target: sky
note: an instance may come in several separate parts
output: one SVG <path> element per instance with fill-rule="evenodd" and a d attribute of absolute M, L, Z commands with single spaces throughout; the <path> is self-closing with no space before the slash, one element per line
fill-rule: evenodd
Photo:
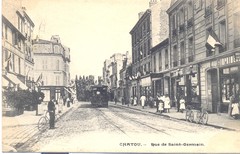
<path fill-rule="evenodd" d="M 104 60 L 110 58 L 115 53 L 126 53 L 127 50 L 131 54 L 131 36 L 129 33 L 138 20 L 138 13 L 147 10 L 149 6 L 149 0 L 23 0 L 22 5 L 27 8 L 25 9 L 35 25 L 34 32 L 34 36 L 38 35 L 43 39 L 50 40 L 52 35 L 59 35 L 62 44 L 70 48 L 70 54 L 71 58 L 70 67 L 71 78 L 73 79 L 77 75 L 89 75 L 102 76 L 102 71 Z"/>

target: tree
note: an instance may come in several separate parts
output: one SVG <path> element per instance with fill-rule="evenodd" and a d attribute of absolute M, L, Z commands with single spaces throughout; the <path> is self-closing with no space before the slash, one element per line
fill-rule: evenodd
<path fill-rule="evenodd" d="M 22 114 L 25 106 L 36 106 L 36 105 L 41 103 L 44 97 L 44 93 L 35 91 L 35 90 L 31 92 L 28 90 L 19 90 L 17 91 L 4 91 L 3 95 L 5 96 L 6 100 L 6 101 L 10 107 L 15 108 L 17 110 L 17 114 Z M 37 110 L 36 112 L 38 112 Z"/>

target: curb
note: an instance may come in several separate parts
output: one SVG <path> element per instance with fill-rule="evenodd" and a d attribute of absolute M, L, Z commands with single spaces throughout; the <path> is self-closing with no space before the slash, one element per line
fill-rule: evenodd
<path fill-rule="evenodd" d="M 146 112 L 152 114 L 161 116 L 167 119 L 171 119 L 176 120 L 188 122 L 184 119 L 181 119 L 177 118 L 162 114 L 158 114 L 154 112 L 150 111 L 145 111 L 141 109 L 135 108 L 129 106 L 129 107 L 121 105 L 115 104 L 112 105 L 116 106 L 120 108 L 122 107 L 124 108 L 131 109 L 139 111 Z M 226 127 L 210 124 L 206 124 L 205 126 L 213 127 L 217 129 L 221 129 L 233 131 L 238 131 L 235 129 Z M 198 123 L 192 122 L 193 124 L 197 124 Z"/>

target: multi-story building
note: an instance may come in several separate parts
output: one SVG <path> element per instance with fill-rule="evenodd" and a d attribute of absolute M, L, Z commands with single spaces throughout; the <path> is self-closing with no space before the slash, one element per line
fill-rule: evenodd
<path fill-rule="evenodd" d="M 141 94 L 143 94 L 149 96 L 151 93 L 151 78 L 150 74 L 151 70 L 151 48 L 155 46 L 164 40 L 168 37 L 168 16 L 166 10 L 170 4 L 170 0 L 162 0 L 158 2 L 157 0 L 151 0 L 149 4 L 149 8 L 144 12 L 139 13 L 139 20 L 135 25 L 130 32 L 132 39 L 132 70 L 134 76 L 132 82 L 132 95 L 137 97 L 139 100 Z"/>
<path fill-rule="evenodd" d="M 131 63 L 132 59 L 131 56 L 130 56 L 128 51 L 127 51 L 125 59 L 123 60 L 123 64 L 122 68 L 119 72 L 120 76 L 119 85 L 120 93 L 120 97 L 122 101 L 124 100 L 123 104 L 124 103 L 130 103 L 128 102 L 130 97 L 131 91 L 131 82 L 129 77 L 133 76 L 131 74 L 132 70 L 131 69 Z"/>
<path fill-rule="evenodd" d="M 112 95 L 112 97 L 116 97 L 118 98 L 120 97 L 120 93 L 119 86 L 120 75 L 119 73 L 122 68 L 123 64 L 123 60 L 125 59 L 126 55 L 124 54 L 118 53 L 116 53 L 112 55 L 109 60 L 105 60 L 103 70 L 103 78 L 105 85 L 107 82 L 107 84 Z M 108 67 L 107 65 L 108 63 Z"/>
<path fill-rule="evenodd" d="M 169 68 L 170 59 L 169 48 L 169 40 L 168 38 L 166 39 L 155 46 L 151 49 L 151 53 L 152 59 L 151 58 L 152 64 L 152 71 L 151 75 L 152 85 L 152 94 L 154 98 L 155 98 L 157 94 L 163 95 L 170 94 L 170 80 L 169 75 L 170 77 Z"/>
<path fill-rule="evenodd" d="M 182 95 L 186 96 L 187 103 L 201 103 L 202 107 L 212 112 L 227 112 L 229 107 L 230 96 L 234 95 L 239 96 L 240 76 L 240 64 L 239 49 L 240 45 L 239 41 L 240 31 L 240 23 L 238 19 L 240 18 L 240 2 L 236 0 L 198 0 L 194 1 L 190 0 L 173 0 L 170 7 L 167 12 L 169 14 L 170 24 L 169 29 L 170 33 L 169 37 L 169 41 L 171 56 L 171 90 L 172 95 L 171 99 L 179 98 L 178 96 Z M 211 45 L 209 49 L 209 44 Z"/>
<path fill-rule="evenodd" d="M 2 4 L 2 61 L 3 65 L 2 70 L 3 74 L 3 88 L 11 87 L 16 89 L 19 88 L 24 89 L 31 88 L 33 84 L 34 80 L 34 76 L 33 72 L 34 64 L 32 48 L 32 40 L 34 24 L 26 12 L 25 8 L 21 6 L 21 2 L 10 0 L 3 0 Z"/>
<path fill-rule="evenodd" d="M 103 84 L 109 86 L 110 86 L 110 77 L 109 79 L 110 75 L 110 70 L 108 68 L 111 62 L 109 59 L 107 59 L 104 61 L 103 72 Z"/>
<path fill-rule="evenodd" d="M 45 95 L 44 101 L 49 101 L 52 96 L 56 98 L 56 99 L 60 97 L 60 95 L 64 96 L 68 95 L 68 93 L 65 88 L 69 86 L 70 82 L 69 64 L 70 62 L 70 48 L 67 47 L 62 45 L 60 38 L 58 35 L 53 35 L 55 36 L 52 36 L 50 41 L 46 40 L 38 39 L 34 40 L 33 45 L 33 49 L 35 62 L 34 69 L 35 70 L 34 74 L 36 79 L 41 78 L 42 82 L 40 89 Z"/>

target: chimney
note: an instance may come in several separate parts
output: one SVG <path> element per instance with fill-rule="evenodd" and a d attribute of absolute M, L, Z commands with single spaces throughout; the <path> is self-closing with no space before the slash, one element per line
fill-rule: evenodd
<path fill-rule="evenodd" d="M 157 3 L 157 0 L 150 0 L 149 5 L 149 7 L 151 7 Z"/>
<path fill-rule="evenodd" d="M 141 18 L 144 13 L 145 12 L 139 12 L 138 14 L 139 20 Z"/>

